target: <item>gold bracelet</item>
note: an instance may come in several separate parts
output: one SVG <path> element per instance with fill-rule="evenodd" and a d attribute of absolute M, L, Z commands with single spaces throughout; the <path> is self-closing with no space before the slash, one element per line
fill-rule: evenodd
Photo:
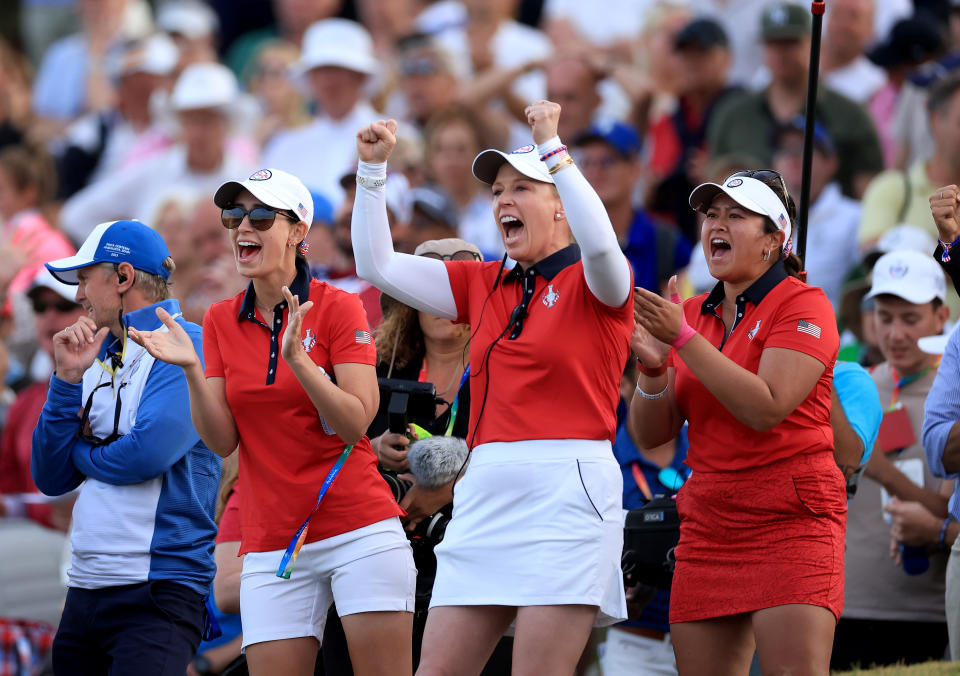
<path fill-rule="evenodd" d="M 575 164 L 571 157 L 567 156 L 548 170 L 548 174 L 552 175 L 569 166 Z"/>

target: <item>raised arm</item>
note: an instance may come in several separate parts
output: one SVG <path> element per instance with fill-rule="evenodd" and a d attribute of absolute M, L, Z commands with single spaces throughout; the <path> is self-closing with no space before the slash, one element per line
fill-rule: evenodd
<path fill-rule="evenodd" d="M 458 313 L 445 266 L 441 261 L 394 252 L 386 209 L 385 196 L 386 162 L 396 142 L 396 122 L 381 120 L 363 128 L 357 133 L 357 145 L 360 161 L 357 174 L 358 183 L 352 218 L 352 242 L 358 275 L 388 295 L 416 309 L 454 320 Z"/>
<path fill-rule="evenodd" d="M 621 250 L 606 210 L 598 195 L 576 166 L 569 162 L 567 153 L 559 153 L 547 158 L 546 163 L 550 170 L 563 163 L 568 164 L 552 175 L 562 203 L 568 224 L 581 249 L 585 278 L 589 289 L 600 302 L 612 307 L 621 307 L 630 295 L 630 267 Z M 562 143 L 557 134 L 560 105 L 547 101 L 538 101 L 527 108 L 527 118 L 541 157 L 561 147 Z"/>

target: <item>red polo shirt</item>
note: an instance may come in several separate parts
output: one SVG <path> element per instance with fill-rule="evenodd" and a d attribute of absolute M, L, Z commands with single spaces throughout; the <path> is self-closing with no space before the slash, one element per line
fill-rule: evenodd
<path fill-rule="evenodd" d="M 833 437 L 830 418 L 832 375 L 839 345 L 839 338 L 832 306 L 820 288 L 809 286 L 786 274 L 782 263 L 777 263 L 737 299 L 738 318 L 729 336 L 724 342 L 724 324 L 719 315 L 719 307 L 724 298 L 723 284 L 719 283 L 712 292 L 684 301 L 684 312 L 688 323 L 728 358 L 753 373 L 757 373 L 763 349 L 773 347 L 792 349 L 813 356 L 827 366 L 809 396 L 777 426 L 765 432 L 755 431 L 738 421 L 700 382 L 672 350 L 669 363 L 676 368 L 675 388 L 678 405 L 689 424 L 689 450 L 686 463 L 696 471 L 726 471 L 753 468 L 794 455 L 833 451 Z"/>
<path fill-rule="evenodd" d="M 302 386 L 280 354 L 280 340 L 287 321 L 286 303 L 274 307 L 274 326 L 267 326 L 255 308 L 252 283 L 245 292 L 210 307 L 202 324 L 206 377 L 224 377 L 227 400 L 240 436 L 239 474 L 241 553 L 285 549 L 294 533 L 311 511 L 325 477 L 345 447 L 339 436 L 324 429 L 325 424 Z M 357 296 L 309 278 L 307 270 L 301 266 L 290 290 L 305 303 L 307 295 L 314 304 L 301 327 L 301 338 L 312 360 L 332 376 L 336 364 L 349 363 L 376 364 L 376 354 L 363 308 Z M 354 448 L 310 523 L 306 543 L 350 531 L 402 513 L 380 474 L 368 440 L 365 436 Z"/>
<path fill-rule="evenodd" d="M 572 245 L 521 271 L 519 266 L 506 274 L 500 273 L 500 262 L 453 261 L 446 264 L 458 313 L 457 322 L 470 323 L 471 407 L 469 440 L 473 446 L 485 443 L 538 439 L 569 439 L 614 440 L 620 379 L 628 353 L 633 324 L 631 299 L 615 309 L 603 304 L 587 288 L 578 245 Z M 503 280 L 493 288 L 499 272 Z"/>

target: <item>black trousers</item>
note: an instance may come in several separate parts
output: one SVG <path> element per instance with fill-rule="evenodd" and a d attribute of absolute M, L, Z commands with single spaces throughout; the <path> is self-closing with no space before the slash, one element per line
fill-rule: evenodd
<path fill-rule="evenodd" d="M 918 622 L 853 619 L 841 618 L 836 628 L 831 665 L 832 670 L 848 671 L 856 667 L 866 668 L 900 663 L 911 664 L 943 659 L 948 645 L 947 627 L 945 622 Z"/>
<path fill-rule="evenodd" d="M 205 609 L 201 595 L 182 584 L 163 580 L 91 590 L 72 588 L 68 590 L 63 614 L 52 648 L 54 673 L 58 676 L 183 676 L 200 643 L 203 630 Z"/>

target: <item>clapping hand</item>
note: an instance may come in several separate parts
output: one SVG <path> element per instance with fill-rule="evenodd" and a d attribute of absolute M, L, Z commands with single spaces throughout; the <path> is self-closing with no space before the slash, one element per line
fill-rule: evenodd
<path fill-rule="evenodd" d="M 396 143 L 397 121 L 391 120 L 381 120 L 377 121 L 360 129 L 357 134 L 357 148 L 359 159 L 369 163 L 382 163 L 387 161 Z"/>
<path fill-rule="evenodd" d="M 75 323 L 56 333 L 53 340 L 56 373 L 59 378 L 71 383 L 80 383 L 84 373 L 95 361 L 103 340 L 109 331 L 109 327 L 103 327 L 98 330 L 94 321 L 88 316 L 81 316 Z"/>
<path fill-rule="evenodd" d="M 639 287 L 634 288 L 634 315 L 636 323 L 657 340 L 664 344 L 669 344 L 675 340 L 679 334 L 683 325 L 683 312 L 682 299 L 678 291 L 677 276 L 672 276 L 668 284 L 668 289 L 671 295 L 671 300 L 667 300 L 655 293 Z"/>
<path fill-rule="evenodd" d="M 152 356 L 165 362 L 186 368 L 201 364 L 192 340 L 186 332 L 164 308 L 158 307 L 155 312 L 167 330 L 141 331 L 131 327 L 127 331 L 132 340 L 146 349 Z"/>
<path fill-rule="evenodd" d="M 313 301 L 308 301 L 301 305 L 298 297 L 293 295 L 289 288 L 285 286 L 281 290 L 288 307 L 288 320 L 281 339 L 281 355 L 287 363 L 292 365 L 293 361 L 306 354 L 300 335 L 304 318 L 313 306 Z"/>

